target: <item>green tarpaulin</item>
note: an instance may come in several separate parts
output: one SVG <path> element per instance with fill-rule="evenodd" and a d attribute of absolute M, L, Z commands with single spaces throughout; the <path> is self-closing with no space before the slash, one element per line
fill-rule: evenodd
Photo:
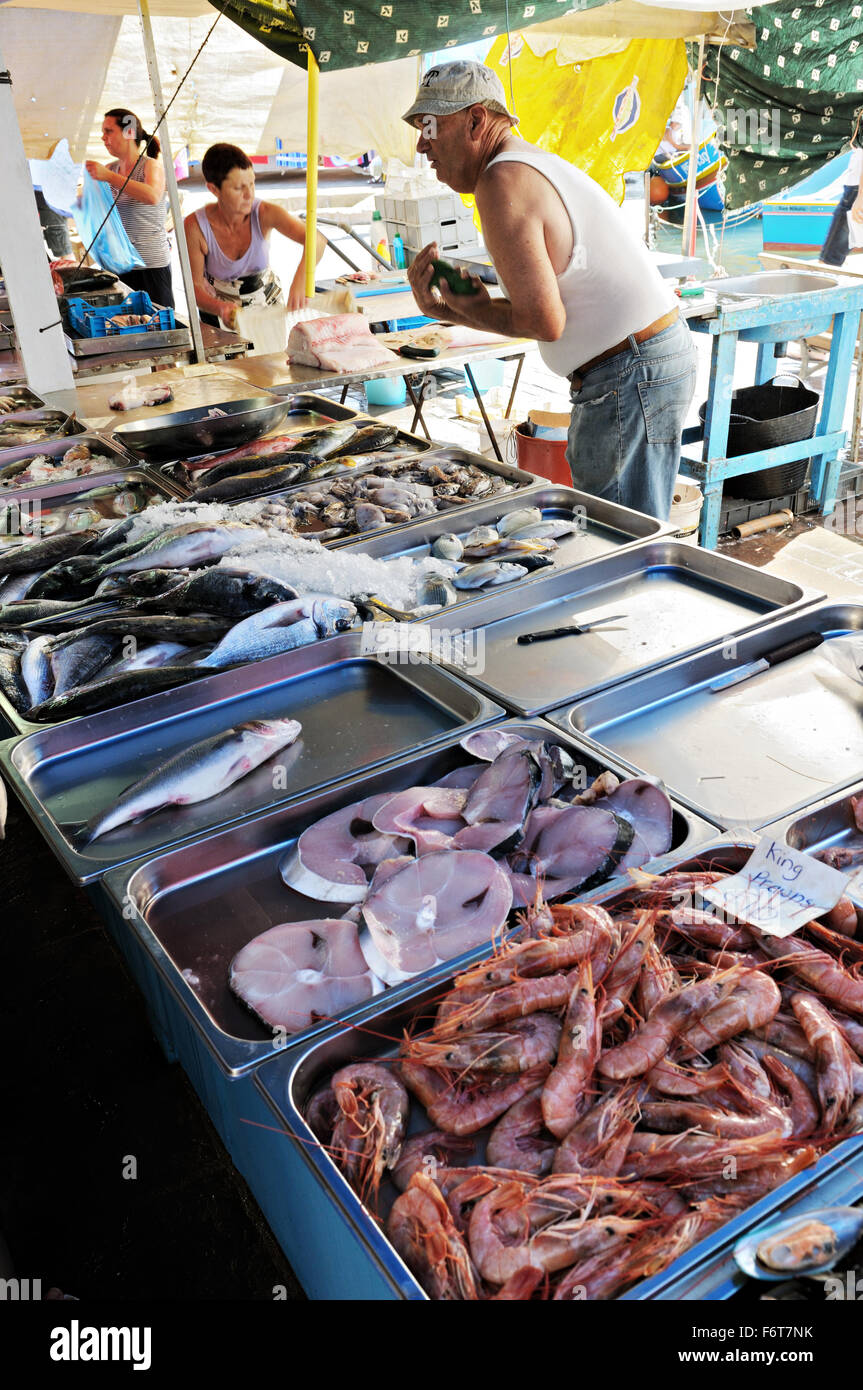
<path fill-rule="evenodd" d="M 834 0 L 813 0 L 797 5 L 782 3 L 748 8 L 746 12 L 756 26 L 756 51 L 734 47 L 708 48 L 705 67 L 704 95 L 715 109 L 729 165 L 726 175 L 726 204 L 732 209 L 759 202 L 792 186 L 839 153 L 849 140 L 856 111 L 863 106 L 863 5 Z"/>
<path fill-rule="evenodd" d="M 310 46 L 323 72 L 385 62 L 497 36 L 506 31 L 560 17 L 563 12 L 592 9 L 606 0 L 530 0 L 434 0 L 348 0 L 345 4 L 322 0 L 250 0 L 228 0 L 225 15 L 285 59 L 306 65 L 306 46 Z M 209 0 L 217 10 L 223 9 L 222 0 Z"/>

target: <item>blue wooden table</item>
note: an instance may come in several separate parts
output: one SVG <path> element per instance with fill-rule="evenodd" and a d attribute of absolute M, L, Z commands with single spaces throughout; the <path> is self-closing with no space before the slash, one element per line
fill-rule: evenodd
<path fill-rule="evenodd" d="M 829 515 L 834 509 L 841 465 L 839 452 L 847 440 L 843 420 L 863 300 L 863 285 L 846 281 L 831 289 L 735 303 L 729 301 L 705 304 L 703 312 L 690 310 L 687 316 L 691 330 L 713 335 L 708 401 L 704 425 L 684 430 L 683 446 L 704 440 L 700 458 L 695 450 L 683 450 L 680 473 L 700 482 L 704 495 L 699 538 L 703 548 L 714 548 L 718 540 L 723 485 L 726 479 L 812 457 L 811 487 L 821 515 Z M 776 373 L 775 359 L 784 355 L 787 341 L 823 334 L 832 326 L 832 341 L 815 437 L 729 458 L 726 453 L 738 341 L 758 343 L 755 385 L 770 381 Z"/>

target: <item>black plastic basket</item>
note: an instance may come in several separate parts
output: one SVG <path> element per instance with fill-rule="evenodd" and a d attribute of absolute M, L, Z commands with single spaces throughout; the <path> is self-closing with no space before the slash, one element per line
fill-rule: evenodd
<path fill-rule="evenodd" d="M 813 437 L 815 429 L 820 396 L 793 377 L 791 385 L 776 385 L 774 381 L 733 391 L 726 457 L 734 457 Z M 750 500 L 768 499 L 795 491 L 803 485 L 809 465 L 809 457 L 747 474 L 728 480 L 728 489 L 735 497 Z M 706 418 L 707 402 L 698 409 L 702 424 Z"/>

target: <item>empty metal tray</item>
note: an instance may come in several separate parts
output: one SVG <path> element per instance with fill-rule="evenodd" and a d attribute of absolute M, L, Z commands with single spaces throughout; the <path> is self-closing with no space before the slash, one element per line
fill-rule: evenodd
<path fill-rule="evenodd" d="M 762 624 L 773 614 L 812 601 L 813 593 L 740 562 L 671 540 L 658 540 L 605 556 L 584 567 L 537 577 L 527 593 L 520 584 L 503 585 L 459 612 L 459 625 L 481 630 L 476 663 L 466 677 L 510 709 L 525 715 L 543 712 L 671 661 L 723 637 Z M 612 615 L 623 615 L 619 623 L 590 632 L 520 646 L 518 636 Z M 452 610 L 446 609 L 424 621 L 434 629 L 453 627 Z"/>
<path fill-rule="evenodd" d="M 832 796 L 863 778 L 863 686 L 844 676 L 819 647 L 727 689 L 711 692 L 710 682 L 804 634 L 820 631 L 826 639 L 863 630 L 863 606 L 830 602 L 811 606 L 740 637 L 569 706 L 550 711 L 548 717 L 557 727 L 586 736 L 595 748 L 611 750 L 630 767 L 661 778 L 676 796 L 712 823 L 726 827 L 761 827 Z"/>

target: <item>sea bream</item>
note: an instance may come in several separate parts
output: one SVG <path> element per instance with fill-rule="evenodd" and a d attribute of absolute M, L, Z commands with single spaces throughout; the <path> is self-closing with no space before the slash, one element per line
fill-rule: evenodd
<path fill-rule="evenodd" d="M 127 787 L 112 806 L 88 822 L 79 842 L 89 843 L 122 825 L 139 820 L 166 807 L 194 804 L 218 795 L 296 740 L 301 732 L 300 722 L 290 719 L 272 719 L 241 724 L 187 747 L 164 763 Z"/>
<path fill-rule="evenodd" d="M 234 663 L 263 659 L 348 629 L 358 614 L 354 604 L 330 595 L 313 593 L 287 602 L 275 604 L 235 624 L 209 656 L 199 663 L 199 667 L 216 668 Z"/>

